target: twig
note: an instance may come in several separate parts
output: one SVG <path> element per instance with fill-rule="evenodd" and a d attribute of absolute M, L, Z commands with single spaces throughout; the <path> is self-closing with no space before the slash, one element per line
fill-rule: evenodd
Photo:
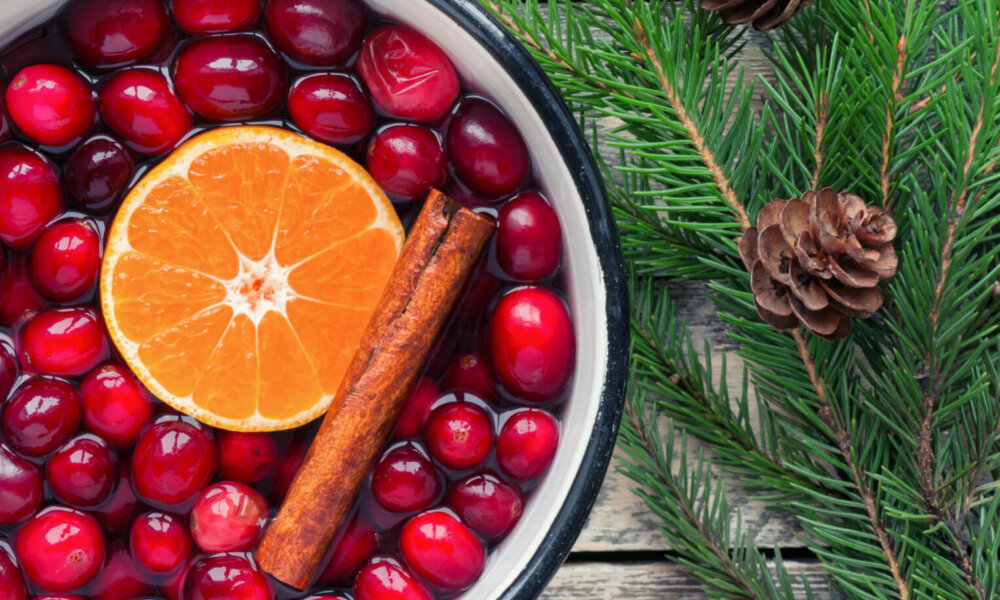
<path fill-rule="evenodd" d="M 817 119 L 814 158 L 814 171 L 811 183 L 811 189 L 816 190 L 818 186 L 824 158 L 824 151 L 823 147 L 824 135 L 828 117 L 829 100 L 825 91 L 821 91 L 816 105 Z"/>
<path fill-rule="evenodd" d="M 880 168 L 880 187 L 882 195 L 882 203 L 887 211 L 891 211 L 892 201 L 890 194 L 890 185 L 888 169 L 891 156 L 891 140 L 895 125 L 895 112 L 897 104 L 903 100 L 902 87 L 906 76 L 904 71 L 907 54 L 907 45 L 905 34 L 901 34 L 897 44 L 897 55 L 896 66 L 893 74 L 891 95 L 889 104 L 886 109 L 886 126 L 883 136 L 881 152 L 882 154 Z"/>

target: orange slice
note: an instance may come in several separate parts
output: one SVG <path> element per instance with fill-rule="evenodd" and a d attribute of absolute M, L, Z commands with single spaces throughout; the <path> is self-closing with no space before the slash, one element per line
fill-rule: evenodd
<path fill-rule="evenodd" d="M 293 133 L 271 127 L 233 127 L 213 130 L 188 141 L 142 179 L 126 198 L 110 230 L 100 283 L 101 301 L 109 333 L 129 366 L 150 390 L 168 404 L 212 426 L 239 431 L 266 431 L 292 428 L 312 420 L 327 410 L 381 295 L 403 243 L 405 233 L 388 199 L 363 168 L 336 150 Z"/>

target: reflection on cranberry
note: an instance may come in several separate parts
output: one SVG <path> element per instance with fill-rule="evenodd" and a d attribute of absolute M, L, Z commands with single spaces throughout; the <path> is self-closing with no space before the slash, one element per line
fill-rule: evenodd
<path fill-rule="evenodd" d="M 6 105 L 11 118 L 16 126 L 36 143 L 49 146 L 64 146 L 81 138 L 93 124 L 96 116 L 96 107 L 90 86 L 83 78 L 65 67 L 49 64 L 42 64 L 27 67 L 14 76 L 6 91 Z"/>
<path fill-rule="evenodd" d="M 141 503 L 135 495 L 129 479 L 129 467 L 126 461 L 120 461 L 119 465 L 118 482 L 114 493 L 108 502 L 91 511 L 104 528 L 110 532 L 121 532 L 127 529 L 133 517 L 141 509 Z"/>
<path fill-rule="evenodd" d="M 43 511 L 31 519 L 18 530 L 14 539 L 14 550 L 19 562 L 30 581 L 48 591 L 63 592 L 74 590 L 90 582 L 100 571 L 104 562 L 105 552 L 104 534 L 96 520 L 85 513 L 64 507 L 54 506 Z"/>
<path fill-rule="evenodd" d="M 362 564 L 377 552 L 379 547 L 379 535 L 377 531 L 372 525 L 362 518 L 356 516 L 340 534 L 330 558 L 320 574 L 318 580 L 321 585 L 343 585 L 349 583 L 353 574 L 358 571 Z"/>
<path fill-rule="evenodd" d="M 46 464 L 46 479 L 56 498 L 65 503 L 82 508 L 90 508 L 98 505 L 110 498 L 118 479 L 118 464 L 117 455 L 105 441 L 91 434 L 84 434 L 68 441 L 49 458 Z"/>
<path fill-rule="evenodd" d="M 101 252 L 101 243 L 98 235 L 93 226 L 85 221 L 75 220 L 55 224 L 46 229 L 33 246 L 31 254 L 31 269 L 32 281 L 36 289 L 49 299 L 58 302 L 72 302 L 90 294 L 95 284 L 100 266 Z"/>
<path fill-rule="evenodd" d="M 318 73 L 305 76 L 295 82 L 289 94 L 288 111 L 294 122 L 307 134 L 319 140 L 330 144 L 347 145 L 357 143 L 366 137 L 374 127 L 376 116 L 370 100 L 353 77 L 338 73 Z"/>
<path fill-rule="evenodd" d="M 432 129 L 417 125 L 398 124 L 389 126 L 379 131 L 369 144 L 366 163 L 369 171 L 376 181 L 389 195 L 401 200 L 423 199 L 432 187 L 443 185 L 446 177 L 446 164 L 443 146 L 439 137 Z"/>
<path fill-rule="evenodd" d="M 491 450 L 493 438 L 493 425 L 490 417 L 483 408 L 469 402 L 459 401 L 440 406 L 430 415 L 424 433 L 428 449 L 434 458 L 449 469 L 461 470 L 473 467 L 480 463 Z"/>
<path fill-rule="evenodd" d="M 25 253 L 13 253 L 8 255 L 8 259 L 3 266 L 3 277 L 0 277 L 0 323 L 10 326 L 21 322 L 37 313 L 46 302 L 38 293 L 31 282 L 29 272 L 29 255 Z"/>
<path fill-rule="evenodd" d="M 191 554 L 192 544 L 184 523 L 174 515 L 158 512 L 148 512 L 137 517 L 132 523 L 129 536 L 130 552 L 138 565 L 150 572 L 160 574 L 175 572 L 182 566 Z"/>
<path fill-rule="evenodd" d="M 266 15 L 268 33 L 278 48 L 295 60 L 315 66 L 335 66 L 346 62 L 359 47 L 367 25 L 367 18 L 364 10 L 356 0 L 271 0 L 268 5 Z"/>
<path fill-rule="evenodd" d="M 256 432 L 240 432 L 220 431 L 218 436 L 219 446 L 219 474 L 221 478 L 234 480 L 253 485 L 271 475 L 278 466 L 276 442 L 270 433 Z"/>
<path fill-rule="evenodd" d="M 156 51 L 166 38 L 170 28 L 169 16 L 162 0 L 75 0 L 63 15 L 70 45 L 77 59 L 84 64 L 94 67 L 109 67 L 120 66 L 143 59 Z"/>
<path fill-rule="evenodd" d="M 100 108 L 102 117 L 109 127 L 125 139 L 129 146 L 138 152 L 149 155 L 161 154 L 173 148 L 192 128 L 192 120 L 188 111 L 177 97 L 167 79 L 160 73 L 147 69 L 132 69 L 118 72 L 107 81 L 100 93 Z"/>
<path fill-rule="evenodd" d="M 0 443 L 0 525 L 12 525 L 23 521 L 39 508 L 43 499 L 43 482 L 40 470 L 36 465 L 15 454 L 13 450 L 5 444 Z M 2 556 L 0 556 L 0 581 L 3 577 Z M 4 589 L 0 583 L 0 590 Z M 0 555 L 4 554 L 1 548 Z"/>
<path fill-rule="evenodd" d="M 19 370 L 11 346 L 4 340 L 0 337 L 0 402 L 7 398 L 19 374 Z"/>
<path fill-rule="evenodd" d="M 78 430 L 81 419 L 81 410 L 79 394 L 73 386 L 61 380 L 38 378 L 22 384 L 4 406 L 1 419 L 4 435 L 8 443 L 19 453 L 29 456 L 42 456 L 54 450 Z"/>
<path fill-rule="evenodd" d="M 187 33 L 194 35 L 216 33 L 243 31 L 255 23 L 260 15 L 261 9 L 259 0 L 172 0 L 173 16 L 179 27 Z"/>
<path fill-rule="evenodd" d="M 22 346 L 27 366 L 42 373 L 63 377 L 76 377 L 84 374 L 109 357 L 109 342 L 106 335 L 102 318 L 94 308 L 88 307 L 52 308 L 40 313 L 28 322 L 22 332 Z"/>
<path fill-rule="evenodd" d="M 191 600 L 274 600 L 276 594 L 267 579 L 257 568 L 246 559 L 237 555 L 223 555 L 203 559 L 194 564 L 186 577 L 184 598 Z"/>
<path fill-rule="evenodd" d="M 394 435 L 396 439 L 412 438 L 418 435 L 430 414 L 432 405 L 440 396 L 440 390 L 435 382 L 428 377 L 422 377 L 417 382 L 407 399 L 401 414 L 397 420 Z"/>
<path fill-rule="evenodd" d="M 388 511 L 405 512 L 421 510 L 429 507 L 437 498 L 441 489 L 440 477 L 433 464 L 425 454 L 415 446 L 408 444 L 393 449 L 386 453 L 374 467 L 372 478 L 372 493 L 378 503 Z"/>
<path fill-rule="evenodd" d="M 502 207 L 499 214 L 496 242 L 496 259 L 503 272 L 513 279 L 531 282 L 536 282 L 552 276 L 560 265 L 562 250 L 561 229 L 558 218 L 552 208 L 538 192 L 528 191 L 517 195 Z"/>
<path fill-rule="evenodd" d="M 415 516 L 404 525 L 400 535 L 400 546 L 404 559 L 417 574 L 438 588 L 449 591 L 457 591 L 467 588 L 478 579 L 485 566 L 485 550 L 478 538 L 460 521 L 445 511 L 431 511 Z"/>
<path fill-rule="evenodd" d="M 408 571 L 397 558 L 386 556 L 375 556 L 360 571 L 354 583 L 354 595 L 356 600 L 383 600 L 390 598 L 397 600 L 432 600 L 433 597 L 426 587 Z"/>
<path fill-rule="evenodd" d="M 103 211 L 108 209 L 120 200 L 132 174 L 134 163 L 131 155 L 119 141 L 107 136 L 96 136 L 78 146 L 66 160 L 63 166 L 63 181 L 71 201 L 81 208 L 94 211 Z"/>
<path fill-rule="evenodd" d="M 0 598 L 7 600 L 27 600 L 28 594 L 26 585 L 20 571 L 14 561 L 13 557 L 5 550 L 3 546 L 0 546 Z"/>
<path fill-rule="evenodd" d="M 48 222 L 58 215 L 63 208 L 62 192 L 55 166 L 41 154 L 21 146 L 6 146 L 0 149 L 0 241 L 12 248 L 27 249 L 42 232 Z"/>
<path fill-rule="evenodd" d="M 504 473 L 516 480 L 527 481 L 535 479 L 544 473 L 553 459 L 558 444 L 559 432 L 558 424 L 554 417 L 545 411 L 534 409 L 523 409 L 510 416 L 501 429 L 497 442 L 497 461 Z"/>
<path fill-rule="evenodd" d="M 197 546 L 206 553 L 232 552 L 247 551 L 253 548 L 262 534 L 269 510 L 266 500 L 257 491 L 243 483 L 231 481 L 222 481 L 205 488 L 199 495 L 191 510 L 190 517 L 190 526 L 192 538 Z"/>
<path fill-rule="evenodd" d="M 80 384 L 84 423 L 87 429 L 100 435 L 115 447 L 121 449 L 128 448 L 134 444 L 142 429 L 153 416 L 153 405 L 149 395 L 132 372 L 123 365 L 113 362 L 101 366 L 87 373 Z"/>
<path fill-rule="evenodd" d="M 474 191 L 489 197 L 499 197 L 516 191 L 524 182 L 530 171 L 530 160 L 526 146 L 521 136 L 512 123 L 489 102 L 478 98 L 469 98 L 462 101 L 448 127 L 447 140 L 449 158 L 460 180 Z"/>
<path fill-rule="evenodd" d="M 448 491 L 446 502 L 471 529 L 486 540 L 494 540 L 507 535 L 518 521 L 523 511 L 523 496 L 520 490 L 491 473 L 482 473 L 470 476 L 454 484 Z"/>
<path fill-rule="evenodd" d="M 152 503 L 168 508 L 182 505 L 192 499 L 211 479 L 217 465 L 217 451 L 213 437 L 204 427 L 181 418 L 165 417 L 144 432 L 138 440 L 132 456 L 132 476 L 134 488 L 142 498 Z"/>

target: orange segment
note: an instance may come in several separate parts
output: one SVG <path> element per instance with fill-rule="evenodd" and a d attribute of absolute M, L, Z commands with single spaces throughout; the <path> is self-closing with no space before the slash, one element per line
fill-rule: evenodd
<path fill-rule="evenodd" d="M 387 282 L 404 240 L 403 230 L 391 204 L 365 170 L 339 151 L 278 128 L 250 126 L 217 129 L 192 139 L 146 175 L 125 200 L 111 228 L 102 269 L 100 293 L 108 329 L 122 356 L 146 386 L 168 404 L 213 426 L 240 431 L 267 431 L 297 427 L 327 411 Z"/>

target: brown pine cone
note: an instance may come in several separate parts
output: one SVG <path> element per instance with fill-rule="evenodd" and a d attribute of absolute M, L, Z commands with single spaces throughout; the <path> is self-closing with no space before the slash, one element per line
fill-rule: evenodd
<path fill-rule="evenodd" d="M 703 9 L 711 11 L 719 11 L 724 21 L 731 25 L 752 22 L 755 29 L 762 30 L 767 30 L 777 27 L 789 20 L 802 8 L 809 4 L 810 0 L 702 0 L 701 5 Z"/>
<path fill-rule="evenodd" d="M 826 188 L 817 192 L 808 191 L 801 198 L 789 200 L 775 199 L 759 212 L 756 227 L 747 228 L 739 242 L 739 252 L 750 275 L 755 304 L 762 319 L 780 331 L 795 327 L 800 323 L 814 333 L 828 339 L 843 338 L 850 332 L 850 317 L 867 318 L 882 305 L 883 297 L 876 284 L 896 273 L 898 261 L 892 242 L 897 230 L 894 220 L 879 207 L 869 207 L 856 195 Z"/>

